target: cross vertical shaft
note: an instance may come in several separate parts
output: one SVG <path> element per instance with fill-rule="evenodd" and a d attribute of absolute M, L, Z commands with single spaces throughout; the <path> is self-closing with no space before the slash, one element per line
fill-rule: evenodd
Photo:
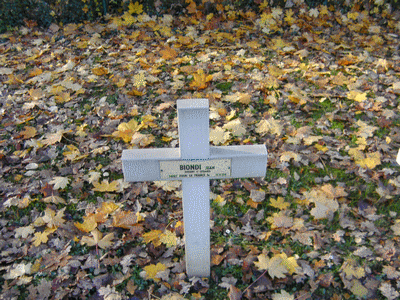
<path fill-rule="evenodd" d="M 210 190 L 208 178 L 188 178 L 182 180 L 183 215 L 185 238 L 185 251 L 186 269 L 188 276 L 208 277 L 210 273 L 210 229 L 209 225 L 210 213 L 209 192 Z M 182 100 L 177 103 L 178 113 L 178 123 L 179 133 L 180 155 L 182 160 L 199 159 L 209 159 L 209 108 L 208 99 L 198 99 L 194 100 Z"/>

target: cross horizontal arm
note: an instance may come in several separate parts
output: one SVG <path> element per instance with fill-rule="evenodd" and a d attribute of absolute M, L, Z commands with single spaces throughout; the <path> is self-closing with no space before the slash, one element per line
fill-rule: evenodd
<path fill-rule="evenodd" d="M 242 145 L 238 146 L 228 146 L 210 147 L 210 157 L 203 161 L 212 160 L 219 160 L 226 159 L 230 161 L 230 174 L 227 176 L 222 176 L 214 175 L 207 177 L 208 179 L 229 178 L 256 177 L 264 177 L 266 172 L 267 160 L 267 150 L 265 145 Z M 185 177 L 177 177 L 168 179 L 161 177 L 160 162 L 175 161 L 182 161 L 178 148 L 162 148 L 160 149 L 140 149 L 124 150 L 122 154 L 123 171 L 125 180 L 129 182 L 136 181 L 174 180 L 181 180 Z M 189 162 L 192 160 L 184 160 Z"/>

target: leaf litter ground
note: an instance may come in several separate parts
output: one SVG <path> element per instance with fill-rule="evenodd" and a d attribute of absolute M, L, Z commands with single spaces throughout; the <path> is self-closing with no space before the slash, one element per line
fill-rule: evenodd
<path fill-rule="evenodd" d="M 217 14 L 204 16 L 192 4 L 187 17 L 164 16 L 157 18 L 134 12 L 111 18 L 104 24 L 90 23 L 60 27 L 54 24 L 46 31 L 27 27 L 4 35 L 0 44 L 1 150 L 0 289 L 4 299 L 241 299 L 395 299 L 399 297 L 400 169 L 394 160 L 400 145 L 399 109 L 400 86 L 399 15 L 383 10 L 378 17 L 357 11 L 342 14 L 322 6 L 308 11 L 264 7 L 260 14 L 237 12 L 225 7 Z M 187 278 L 184 267 L 184 240 L 180 182 L 128 183 L 123 182 L 120 157 L 122 149 L 179 146 L 175 102 L 178 98 L 208 98 L 210 102 L 210 140 L 216 145 L 266 143 L 269 153 L 267 177 L 254 180 L 212 181 L 211 251 L 212 270 L 210 279 Z"/>

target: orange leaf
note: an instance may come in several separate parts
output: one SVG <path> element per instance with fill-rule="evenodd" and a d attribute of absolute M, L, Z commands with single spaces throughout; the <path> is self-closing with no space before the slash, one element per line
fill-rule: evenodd
<path fill-rule="evenodd" d="M 109 73 L 108 69 L 107 69 L 103 67 L 99 67 L 97 68 L 93 68 L 92 70 L 93 74 L 98 75 L 96 76 L 100 76 L 105 75 Z"/>
<path fill-rule="evenodd" d="M 189 5 L 188 4 L 187 9 L 189 14 L 193 14 L 197 13 L 197 10 L 196 5 L 194 1 L 191 1 Z"/>
<path fill-rule="evenodd" d="M 113 220 L 112 226 L 126 229 L 130 229 L 135 226 L 138 222 L 137 217 L 135 213 L 130 211 L 119 211 L 114 215 Z"/>
<path fill-rule="evenodd" d="M 199 90 L 204 89 L 207 87 L 207 83 L 212 80 L 213 76 L 211 75 L 209 75 L 207 76 L 202 69 L 199 69 L 196 74 L 195 72 L 193 75 L 194 80 L 191 82 L 190 87 L 196 88 Z"/>
<path fill-rule="evenodd" d="M 40 69 L 36 67 L 29 73 L 28 77 L 34 77 L 39 75 L 42 74 L 43 71 Z"/>
<path fill-rule="evenodd" d="M 160 54 L 162 54 L 162 58 L 167 60 L 171 59 L 175 59 L 177 55 L 177 52 L 173 49 L 167 46 L 165 49 L 160 51 Z"/>
<path fill-rule="evenodd" d="M 30 126 L 25 126 L 24 132 L 23 130 L 21 133 L 23 135 L 23 139 L 29 139 L 35 136 L 37 132 L 35 128 Z"/>
<path fill-rule="evenodd" d="M 250 199 L 247 201 L 247 205 L 251 206 L 253 208 L 257 208 L 257 207 L 260 203 L 255 202 Z"/>
<path fill-rule="evenodd" d="M 133 90 L 127 92 L 128 95 L 131 96 L 142 96 L 143 94 L 143 93 L 135 89 L 131 89 Z"/>

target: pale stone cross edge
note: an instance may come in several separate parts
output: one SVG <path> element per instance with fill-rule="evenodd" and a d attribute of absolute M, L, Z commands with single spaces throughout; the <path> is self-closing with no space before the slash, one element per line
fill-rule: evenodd
<path fill-rule="evenodd" d="M 265 145 L 217 146 L 209 146 L 209 106 L 208 99 L 186 99 L 177 101 L 179 140 L 179 148 L 138 149 L 124 150 L 122 154 L 123 171 L 125 180 L 129 182 L 144 181 L 173 180 L 182 180 L 183 219 L 184 223 L 186 271 L 189 276 L 208 277 L 210 273 L 210 205 L 209 198 L 210 192 L 209 179 L 237 178 L 250 177 L 265 177 L 267 162 L 267 150 Z"/>

